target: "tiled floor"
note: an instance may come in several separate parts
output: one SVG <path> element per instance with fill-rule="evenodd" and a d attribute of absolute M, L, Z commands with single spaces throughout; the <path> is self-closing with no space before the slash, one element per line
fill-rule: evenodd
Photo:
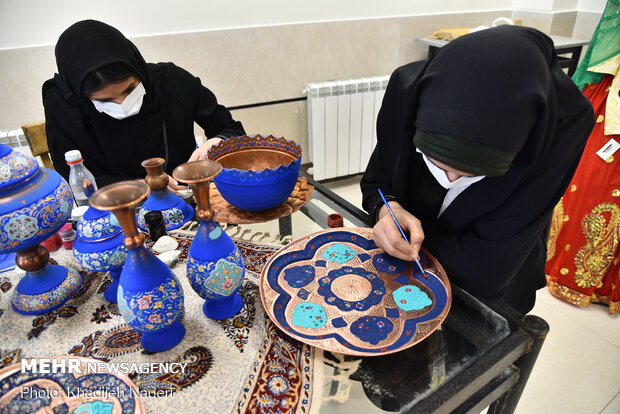
<path fill-rule="evenodd" d="M 547 414 L 597 414 L 620 414 L 620 315 L 611 316 L 605 306 L 591 305 L 586 308 L 580 308 L 563 302 L 550 295 L 547 289 L 540 289 L 537 295 L 537 303 L 531 313 L 539 316 L 546 320 L 550 326 L 550 330 L 516 412 L 520 414 L 542 413 Z M 367 411 L 367 401 L 360 387 L 354 384 L 346 406 L 336 402 L 324 403 L 320 413 L 367 412 L 382 412 L 381 410 Z M 328 187 L 355 205 L 361 207 L 361 196 L 359 188 L 359 176 L 329 183 Z"/>

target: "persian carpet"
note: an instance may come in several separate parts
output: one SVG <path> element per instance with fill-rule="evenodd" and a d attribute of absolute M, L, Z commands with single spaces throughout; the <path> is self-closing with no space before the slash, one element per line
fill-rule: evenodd
<path fill-rule="evenodd" d="M 292 339 L 280 332 L 267 317 L 261 303 L 258 284 L 261 269 L 271 256 L 281 248 L 281 244 L 232 238 L 244 256 L 246 276 L 240 292 L 244 299 L 244 306 L 238 314 L 224 321 L 214 321 L 206 318 L 202 311 L 203 300 L 193 291 L 186 277 L 186 259 L 192 234 L 181 232 L 173 233 L 183 254 L 173 270 L 182 284 L 185 296 L 185 313 L 182 320 L 186 328 L 186 334 L 182 342 L 171 350 L 159 353 L 148 353 L 140 344 L 141 335 L 125 324 L 116 305 L 108 303 L 102 294 L 111 280 L 107 274 L 82 270 L 71 252 L 62 249 L 51 253 L 52 260 L 81 272 L 84 277 L 83 287 L 63 307 L 43 315 L 25 316 L 12 311 L 11 300 L 22 273 L 18 269 L 0 274 L 0 368 L 16 363 L 22 359 L 58 355 L 75 355 L 110 362 L 131 364 L 169 362 L 189 363 L 184 373 L 149 373 L 133 372 L 128 375 L 140 390 L 147 412 L 210 413 L 309 413 L 314 399 L 320 402 L 322 387 L 313 387 L 313 383 L 322 384 L 322 358 L 315 358 L 315 349 Z"/>

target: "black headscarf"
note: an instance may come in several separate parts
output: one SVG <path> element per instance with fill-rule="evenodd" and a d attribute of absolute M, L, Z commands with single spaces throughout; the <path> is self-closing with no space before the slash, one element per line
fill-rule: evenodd
<path fill-rule="evenodd" d="M 373 214 L 381 204 L 377 188 L 392 196 L 422 221 L 425 237 L 424 245 L 441 261 L 452 281 L 476 294 L 488 297 L 502 297 L 517 308 L 524 309 L 532 305 L 531 294 L 544 278 L 544 231 L 554 208 L 567 186 L 576 168 L 594 121 L 591 105 L 558 65 L 551 39 L 535 29 L 512 26 L 501 26 L 460 37 L 441 48 L 432 60 L 411 63 L 396 70 L 390 79 L 377 122 L 378 142 L 362 181 L 365 208 Z M 412 142 L 418 128 L 433 135 L 445 135 L 515 155 L 504 175 L 486 178 L 472 185 L 455 199 L 438 219 L 438 213 L 446 192 L 432 177 Z M 438 142 L 427 141 L 424 149 L 445 160 L 458 160 L 459 156 Z"/>
<path fill-rule="evenodd" d="M 166 170 L 169 174 L 176 166 L 188 159 L 195 147 L 193 128 L 194 120 L 203 127 L 208 137 L 242 135 L 244 131 L 240 123 L 233 120 L 228 110 L 217 103 L 215 96 L 201 84 L 199 79 L 171 63 L 148 64 L 133 43 L 115 28 L 99 21 L 85 20 L 70 26 L 60 37 L 55 48 L 56 58 L 59 73 L 43 85 L 43 98 L 46 115 L 46 127 L 50 151 L 55 168 L 64 176 L 68 177 L 68 169 L 63 158 L 64 152 L 71 149 L 80 149 L 86 165 L 94 174 L 99 186 L 120 180 L 144 177 L 146 173 L 139 163 L 146 158 L 168 156 Z M 121 120 L 117 120 L 97 110 L 82 90 L 85 77 L 91 72 L 104 66 L 120 62 L 127 64 L 144 85 L 146 92 L 139 114 Z"/>

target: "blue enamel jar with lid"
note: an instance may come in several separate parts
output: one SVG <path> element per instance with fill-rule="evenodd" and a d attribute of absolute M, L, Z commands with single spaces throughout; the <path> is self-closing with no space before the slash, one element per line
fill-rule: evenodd
<path fill-rule="evenodd" d="M 117 295 L 120 273 L 128 252 L 123 243 L 123 233 L 120 225 L 113 214 L 107 211 L 100 211 L 90 206 L 77 223 L 76 236 L 73 248 L 74 256 L 83 267 L 92 271 L 103 272 L 109 271 L 112 281 L 106 288 L 104 295 L 106 300 L 113 303 L 117 303 Z M 91 195 L 92 191 L 87 190 L 84 194 Z"/>
<path fill-rule="evenodd" d="M 60 266 L 48 264 L 49 252 L 39 244 L 59 230 L 69 219 L 72 207 L 72 194 L 66 181 L 55 171 L 40 167 L 34 159 L 18 152 L 5 145 L 0 144 L 0 216 L 0 252 L 17 252 L 16 264 L 27 272 L 18 284 L 12 304 L 15 311 L 24 314 L 41 314 L 59 308 L 75 293 L 82 283 L 82 276 L 74 270 Z"/>

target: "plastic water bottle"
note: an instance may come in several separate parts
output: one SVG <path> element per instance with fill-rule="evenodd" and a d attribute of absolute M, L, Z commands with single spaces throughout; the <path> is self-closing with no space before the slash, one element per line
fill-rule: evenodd
<path fill-rule="evenodd" d="M 86 185 L 92 184 L 95 192 L 98 189 L 93 174 L 83 165 L 83 160 L 79 150 L 73 150 L 65 153 L 65 160 L 70 167 L 69 180 L 69 184 L 73 193 L 77 206 L 88 206 L 88 197 L 84 191 L 84 181 L 87 180 L 91 182 Z"/>

